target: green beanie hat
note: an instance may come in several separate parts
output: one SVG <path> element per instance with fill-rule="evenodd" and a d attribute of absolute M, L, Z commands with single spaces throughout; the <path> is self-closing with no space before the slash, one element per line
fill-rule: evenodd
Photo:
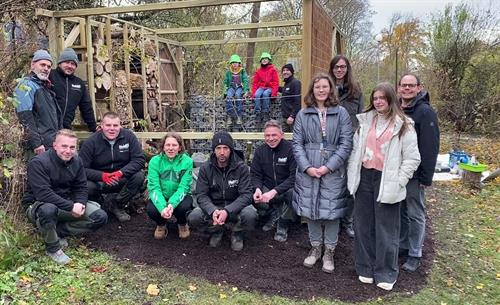
<path fill-rule="evenodd" d="M 230 63 L 240 63 L 241 65 L 241 60 L 239 56 L 240 55 L 234 54 L 232 55 L 231 56 L 229 62 Z"/>
<path fill-rule="evenodd" d="M 267 52 L 263 52 L 260 57 L 260 61 L 263 61 L 261 60 L 265 58 L 269 59 L 270 62 L 272 62 L 272 58 L 270 54 Z"/>

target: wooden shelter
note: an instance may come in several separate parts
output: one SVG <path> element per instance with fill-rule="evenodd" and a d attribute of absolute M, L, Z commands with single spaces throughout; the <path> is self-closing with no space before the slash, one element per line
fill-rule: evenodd
<path fill-rule="evenodd" d="M 240 24 L 207 25 L 200 27 L 154 29 L 120 19 L 114 16 L 128 13 L 167 10 L 261 2 L 268 2 L 273 0 L 186 0 L 142 5 L 80 9 L 64 11 L 52 11 L 37 9 L 36 15 L 49 17 L 49 50 L 52 55 L 59 55 L 65 47 L 73 47 L 81 57 L 81 63 L 77 75 L 87 81 L 93 106 L 98 120 L 105 111 L 112 110 L 118 112 L 127 127 L 140 125 L 149 126 L 148 131 L 165 131 L 168 105 L 184 101 L 183 74 L 183 48 L 202 45 L 298 40 L 302 42 L 301 65 L 302 92 L 306 91 L 308 81 L 314 73 L 327 70 L 329 62 L 334 55 L 343 52 L 344 48 L 342 35 L 333 21 L 317 0 L 302 0 L 302 19 Z M 175 41 L 167 37 L 174 33 L 224 32 L 226 31 L 284 27 L 299 26 L 303 29 L 301 35 L 248 38 L 231 38 L 219 40 L 191 41 Z M 156 138 L 155 133 L 147 132 L 148 138 Z"/>

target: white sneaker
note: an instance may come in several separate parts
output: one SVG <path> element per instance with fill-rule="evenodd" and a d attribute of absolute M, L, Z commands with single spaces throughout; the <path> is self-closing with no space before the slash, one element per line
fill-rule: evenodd
<path fill-rule="evenodd" d="M 359 276 L 358 277 L 359 281 L 366 284 L 373 284 L 374 280 L 375 279 L 367 277 Z"/>
<path fill-rule="evenodd" d="M 70 262 L 72 260 L 61 250 L 63 249 L 60 249 L 54 253 L 46 252 L 47 255 L 54 261 L 59 264 L 64 265 Z"/>
<path fill-rule="evenodd" d="M 395 280 L 393 283 L 389 283 L 383 282 L 378 283 L 377 286 L 378 287 L 385 290 L 389 291 L 393 289 L 393 287 L 396 282 Z"/>

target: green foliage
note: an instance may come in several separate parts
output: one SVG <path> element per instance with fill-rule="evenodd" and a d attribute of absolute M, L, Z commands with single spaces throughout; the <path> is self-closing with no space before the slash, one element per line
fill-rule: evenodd
<path fill-rule="evenodd" d="M 4 212 L 0 210 L 0 272 L 6 271 L 10 269 L 14 268 L 18 266 L 22 256 L 22 253 L 21 249 L 26 240 L 26 235 L 21 231 L 15 228 L 11 220 Z"/>

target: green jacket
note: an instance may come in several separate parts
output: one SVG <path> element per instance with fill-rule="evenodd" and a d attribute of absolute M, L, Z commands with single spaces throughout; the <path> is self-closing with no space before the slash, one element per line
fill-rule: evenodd
<path fill-rule="evenodd" d="M 244 68 L 242 68 L 239 73 L 241 82 L 243 88 L 243 92 L 249 92 L 248 74 L 246 72 Z M 224 80 L 223 83 L 223 90 L 222 94 L 226 94 L 227 90 L 231 87 L 232 77 L 232 73 L 230 69 L 228 69 L 225 74 Z"/>
<path fill-rule="evenodd" d="M 151 159 L 148 166 L 148 184 L 149 198 L 160 212 L 170 203 L 175 209 L 184 198 L 184 197 L 190 193 L 192 178 L 193 161 L 187 154 L 183 153 L 177 155 L 172 161 L 162 152 Z"/>

